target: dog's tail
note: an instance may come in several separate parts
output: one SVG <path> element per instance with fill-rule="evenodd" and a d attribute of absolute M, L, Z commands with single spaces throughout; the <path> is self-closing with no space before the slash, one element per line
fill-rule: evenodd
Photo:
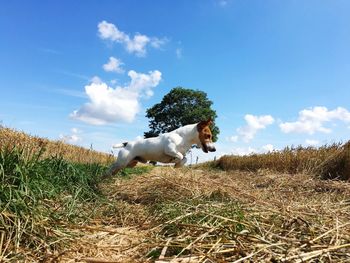
<path fill-rule="evenodd" d="M 117 144 L 113 145 L 112 148 L 121 148 L 125 147 L 128 143 L 129 142 L 123 142 L 125 143 Z"/>

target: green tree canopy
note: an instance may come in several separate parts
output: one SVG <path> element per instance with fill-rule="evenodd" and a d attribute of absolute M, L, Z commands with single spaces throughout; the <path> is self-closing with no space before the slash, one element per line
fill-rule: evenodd
<path fill-rule="evenodd" d="M 144 133 L 145 138 L 153 137 L 157 136 L 161 133 L 169 132 L 185 125 L 196 123 L 210 118 L 214 121 L 211 128 L 213 136 L 213 141 L 216 141 L 219 133 L 219 128 L 215 125 L 216 111 L 211 108 L 213 102 L 208 99 L 206 93 L 202 91 L 182 88 L 183 87 L 177 87 L 172 89 L 169 93 L 164 96 L 161 102 L 148 109 L 146 115 L 149 119 L 149 125 L 150 131 Z"/>

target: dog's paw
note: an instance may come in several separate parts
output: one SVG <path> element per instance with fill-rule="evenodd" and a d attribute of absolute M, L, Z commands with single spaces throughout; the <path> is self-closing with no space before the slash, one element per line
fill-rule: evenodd
<path fill-rule="evenodd" d="M 181 162 L 181 159 L 177 158 L 178 157 L 173 157 L 170 161 L 170 163 L 177 163 Z"/>
<path fill-rule="evenodd" d="M 183 162 L 184 159 L 186 159 L 181 153 L 177 153 L 175 157 L 174 155 L 174 157 L 170 159 L 170 163 L 179 163 Z"/>

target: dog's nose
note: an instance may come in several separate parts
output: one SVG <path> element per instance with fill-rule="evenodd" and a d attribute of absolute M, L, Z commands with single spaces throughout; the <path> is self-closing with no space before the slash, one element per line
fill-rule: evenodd
<path fill-rule="evenodd" d="M 208 150 L 211 152 L 215 152 L 216 150 L 215 146 L 211 145 L 212 146 L 208 147 Z"/>

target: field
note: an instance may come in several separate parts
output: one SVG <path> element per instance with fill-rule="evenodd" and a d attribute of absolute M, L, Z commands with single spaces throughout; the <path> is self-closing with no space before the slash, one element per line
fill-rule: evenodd
<path fill-rule="evenodd" d="M 59 142 L 52 142 L 2 128 L 0 139 L 0 262 L 7 262 L 168 262 L 350 262 L 350 187 L 348 173 L 349 144 L 325 146 L 319 149 L 309 148 L 286 149 L 281 152 L 243 157 L 227 156 L 215 162 L 193 167 L 180 168 L 141 166 L 123 171 L 119 175 L 104 181 L 99 180 L 111 160 L 111 156 L 63 144 Z M 77 156 L 80 151 L 88 151 L 83 155 Z"/>
<path fill-rule="evenodd" d="M 109 163 L 113 160 L 113 156 L 104 153 L 100 153 L 95 151 L 63 143 L 62 141 L 52 141 L 35 136 L 30 136 L 23 132 L 16 131 L 8 128 L 2 127 L 0 124 L 0 145 L 1 149 L 11 149 L 14 145 L 17 148 L 22 150 L 27 156 L 31 156 L 40 153 L 40 157 L 51 157 L 56 156 L 72 162 L 79 163 L 94 163 L 105 164 Z"/>

